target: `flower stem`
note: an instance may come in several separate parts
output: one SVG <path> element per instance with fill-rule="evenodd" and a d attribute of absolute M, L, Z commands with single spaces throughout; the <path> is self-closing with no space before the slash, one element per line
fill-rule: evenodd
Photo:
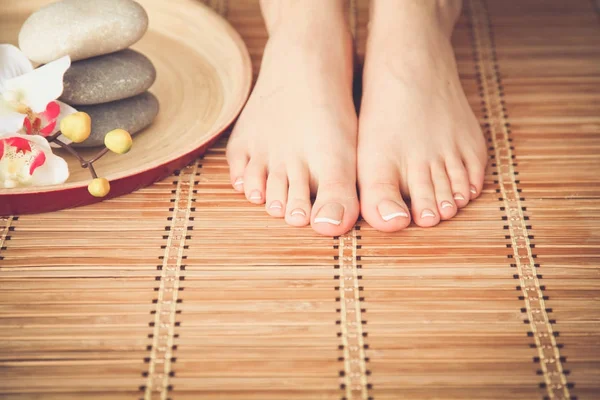
<path fill-rule="evenodd" d="M 82 167 L 85 168 L 87 167 L 87 161 L 80 156 L 78 152 L 74 150 L 71 146 L 57 139 L 53 141 L 59 145 L 59 146 L 67 151 L 78 159 Z"/>
<path fill-rule="evenodd" d="M 98 178 L 98 176 L 93 166 L 93 163 L 91 162 L 89 162 L 87 167 L 90 171 L 91 174 L 94 179 Z"/>
<path fill-rule="evenodd" d="M 105 147 L 103 150 L 102 150 L 89 161 L 88 162 L 89 164 L 93 163 L 98 160 L 102 157 L 109 152 L 109 149 Z"/>
<path fill-rule="evenodd" d="M 57 140 L 58 138 L 62 133 L 63 132 L 59 131 L 54 134 L 50 136 L 46 137 L 47 141 L 50 143 L 51 143 Z"/>
<path fill-rule="evenodd" d="M 110 150 L 106 148 L 101 151 L 92 159 L 88 161 L 81 157 L 77 151 L 72 148 L 69 144 L 67 144 L 56 138 L 55 137 L 54 142 L 56 143 L 61 147 L 77 158 L 80 163 L 81 167 L 89 169 L 91 174 L 94 179 L 98 178 L 98 176 L 93 165 L 94 162 L 98 160 Z"/>

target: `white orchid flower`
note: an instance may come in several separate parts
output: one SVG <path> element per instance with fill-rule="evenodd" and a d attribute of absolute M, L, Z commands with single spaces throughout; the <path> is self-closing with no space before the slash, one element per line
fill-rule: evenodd
<path fill-rule="evenodd" d="M 12 188 L 26 186 L 38 186 L 58 184 L 66 181 L 70 175 L 67 163 L 64 159 L 53 154 L 50 145 L 44 137 L 37 135 L 24 135 L 14 134 L 7 137 L 0 138 L 0 188 Z"/>
<path fill-rule="evenodd" d="M 56 100 L 63 92 L 63 75 L 70 66 L 70 57 L 66 56 L 35 69 L 25 55 L 15 46 L 8 44 L 0 44 L 0 138 L 10 135 L 12 136 L 15 132 L 33 135 L 41 135 L 46 137 L 58 132 L 60 120 L 69 114 L 76 113 L 75 109 L 66 104 Z M 61 141 L 70 142 L 65 137 L 61 135 Z"/>

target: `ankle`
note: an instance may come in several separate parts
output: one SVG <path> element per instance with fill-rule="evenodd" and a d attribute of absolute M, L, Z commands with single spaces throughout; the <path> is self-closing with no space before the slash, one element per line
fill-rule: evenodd
<path fill-rule="evenodd" d="M 370 34 L 376 34 L 380 36 L 387 36 L 398 31 L 399 25 L 406 31 L 412 31 L 416 37 L 422 34 L 423 30 L 430 32 L 438 32 L 449 39 L 452 33 L 454 26 L 460 15 L 462 4 L 462 0 L 404 0 L 400 1 L 378 0 L 372 0 L 370 28 Z"/>
<path fill-rule="evenodd" d="M 340 30 L 349 31 L 347 19 L 344 9 L 345 0 L 303 0 L 299 1 L 285 0 L 261 0 L 261 8 L 267 29 L 270 36 L 277 33 L 284 31 L 290 34 L 306 36 L 308 34 L 315 36 L 319 34 L 326 34 L 331 31 L 338 31 Z"/>
<path fill-rule="evenodd" d="M 430 80 L 432 76 L 443 76 L 458 75 L 454 53 L 450 39 L 454 25 L 460 14 L 461 0 L 407 0 L 397 1 L 373 0 L 364 73 L 374 77 L 381 68 L 385 68 L 401 81 L 422 87 L 429 87 L 441 84 Z"/>
<path fill-rule="evenodd" d="M 437 17 L 440 22 L 441 27 L 446 33 L 450 37 L 454 29 L 454 27 L 461 13 L 463 2 L 463 0 L 437 0 Z"/>
<path fill-rule="evenodd" d="M 297 56 L 302 57 L 297 61 L 303 64 L 312 64 L 331 63 L 332 59 L 337 66 L 352 63 L 353 41 L 344 9 L 342 0 L 302 0 L 294 3 L 287 0 L 261 0 L 266 23 L 269 31 L 269 40 L 265 49 L 265 54 L 289 57 Z"/>
<path fill-rule="evenodd" d="M 425 66 L 448 69 L 455 69 L 455 62 L 448 62 L 454 59 L 453 51 L 450 39 L 455 22 L 460 14 L 461 0 L 404 0 L 400 1 L 372 0 L 371 16 L 367 46 L 366 69 L 369 64 L 387 64 L 391 62 L 402 64 L 394 67 L 405 72 L 417 72 Z"/>

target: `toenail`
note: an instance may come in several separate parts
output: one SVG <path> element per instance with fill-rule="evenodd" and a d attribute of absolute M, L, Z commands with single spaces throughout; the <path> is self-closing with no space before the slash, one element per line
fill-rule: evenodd
<path fill-rule="evenodd" d="M 314 223 L 328 223 L 334 225 L 340 225 L 342 221 L 344 211 L 344 207 L 338 203 L 328 203 L 321 208 L 317 213 L 314 220 Z"/>
<path fill-rule="evenodd" d="M 233 186 L 237 188 L 235 189 L 240 189 L 240 188 L 243 184 L 244 182 L 242 178 L 237 178 L 234 183 Z"/>
<path fill-rule="evenodd" d="M 463 195 L 459 193 L 455 193 L 453 198 L 456 200 L 465 200 L 464 196 Z"/>
<path fill-rule="evenodd" d="M 447 208 L 452 208 L 454 207 L 453 204 L 448 201 L 444 201 L 441 203 L 441 207 L 442 209 Z"/>
<path fill-rule="evenodd" d="M 382 219 L 387 222 L 388 221 L 389 221 L 392 219 L 399 217 L 408 217 L 407 213 L 403 211 L 399 212 L 397 212 L 385 215 L 382 215 Z"/>
<path fill-rule="evenodd" d="M 306 214 L 304 210 L 300 209 L 295 209 L 291 212 L 291 216 L 299 215 L 303 217 L 306 217 Z"/>
<path fill-rule="evenodd" d="M 252 191 L 249 197 L 250 200 L 260 200 L 262 199 L 262 195 L 259 190 L 256 190 Z"/>
<path fill-rule="evenodd" d="M 424 209 L 421 214 L 421 218 L 431 218 L 435 217 L 435 213 L 428 209 Z"/>
<path fill-rule="evenodd" d="M 270 203 L 269 209 L 282 209 L 282 203 L 279 201 L 274 201 Z"/>
<path fill-rule="evenodd" d="M 471 185 L 470 188 L 470 192 L 473 194 L 477 194 L 477 191 L 475 187 Z"/>
<path fill-rule="evenodd" d="M 395 218 L 401 217 L 408 218 L 409 216 L 407 212 L 399 205 L 393 201 L 389 200 L 383 200 L 378 206 L 378 210 L 383 220 L 387 222 Z"/>

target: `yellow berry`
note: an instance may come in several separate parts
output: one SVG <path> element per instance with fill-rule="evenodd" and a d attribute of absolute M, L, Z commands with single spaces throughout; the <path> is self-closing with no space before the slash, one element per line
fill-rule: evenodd
<path fill-rule="evenodd" d="M 71 140 L 76 143 L 80 143 L 86 140 L 90 136 L 91 130 L 91 118 L 86 112 L 77 112 L 67 116 L 60 121 L 60 129 L 62 134 Z"/>
<path fill-rule="evenodd" d="M 105 197 L 109 193 L 110 189 L 110 184 L 108 180 L 104 178 L 95 178 L 90 182 L 88 186 L 88 190 L 91 195 L 95 197 Z"/>
<path fill-rule="evenodd" d="M 132 145 L 132 138 L 130 134 L 126 131 L 122 129 L 116 129 L 107 133 L 104 140 L 105 146 L 112 151 L 118 154 L 125 154 L 131 149 Z"/>

